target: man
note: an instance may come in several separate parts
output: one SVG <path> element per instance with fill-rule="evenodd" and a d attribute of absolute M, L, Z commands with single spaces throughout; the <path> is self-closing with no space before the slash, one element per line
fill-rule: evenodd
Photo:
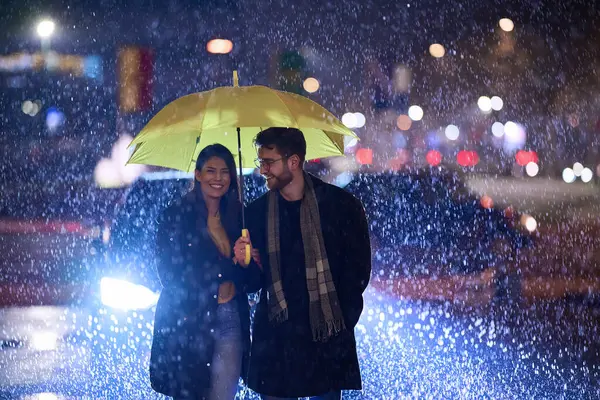
<path fill-rule="evenodd" d="M 361 381 L 354 330 L 363 309 L 362 295 L 369 281 L 371 269 L 371 253 L 367 222 L 362 204 L 352 195 L 305 172 L 303 168 L 306 151 L 306 142 L 301 131 L 291 128 L 269 128 L 259 133 L 254 141 L 259 150 L 257 164 L 267 180 L 268 192 L 248 207 L 247 215 L 250 238 L 239 238 L 234 248 L 236 260 L 243 265 L 246 243 L 258 250 L 263 272 L 262 289 L 254 320 L 248 386 L 268 400 L 308 397 L 324 400 L 339 400 L 343 389 L 361 390 Z"/>

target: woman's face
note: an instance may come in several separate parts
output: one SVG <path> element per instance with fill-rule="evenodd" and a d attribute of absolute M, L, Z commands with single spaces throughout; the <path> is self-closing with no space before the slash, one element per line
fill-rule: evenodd
<path fill-rule="evenodd" d="M 224 160 L 218 157 L 211 157 L 203 166 L 201 170 L 195 170 L 195 178 L 200 184 L 202 192 L 205 197 L 216 198 L 220 198 L 228 192 L 231 182 L 230 171 Z"/>

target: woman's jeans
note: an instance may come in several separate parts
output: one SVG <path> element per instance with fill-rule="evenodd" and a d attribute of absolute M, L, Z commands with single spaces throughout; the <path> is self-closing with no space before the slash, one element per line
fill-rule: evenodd
<path fill-rule="evenodd" d="M 241 368 L 243 349 L 241 329 L 241 322 L 236 298 L 226 303 L 217 305 L 217 323 L 214 333 L 214 348 L 213 359 L 211 365 L 211 387 L 204 398 L 208 400 L 233 400 L 235 397 L 241 372 Z M 199 398 L 193 397 L 194 400 L 200 400 Z"/>

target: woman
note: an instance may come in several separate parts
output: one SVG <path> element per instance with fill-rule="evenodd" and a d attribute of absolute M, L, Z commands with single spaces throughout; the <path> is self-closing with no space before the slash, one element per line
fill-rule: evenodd
<path fill-rule="evenodd" d="M 234 158 L 227 148 L 219 144 L 207 146 L 199 155 L 196 164 L 194 189 L 169 206 L 160 218 L 157 238 L 158 272 L 163 288 L 157 306 L 150 364 L 150 376 L 153 389 L 176 399 L 232 400 L 235 396 L 240 375 L 244 379 L 250 343 L 248 290 L 258 290 L 260 276 L 255 263 L 245 269 L 233 263 L 232 240 L 240 235 L 241 229 L 240 219 L 241 211 Z"/>

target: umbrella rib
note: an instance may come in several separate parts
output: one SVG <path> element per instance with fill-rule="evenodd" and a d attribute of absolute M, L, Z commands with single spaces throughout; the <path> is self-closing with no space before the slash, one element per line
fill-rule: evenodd
<path fill-rule="evenodd" d="M 290 109 L 280 96 L 278 91 L 274 91 L 277 98 L 283 105 L 286 109 L 287 109 L 288 113 L 294 121 L 295 125 L 294 128 L 300 129 L 299 125 L 295 117 L 292 113 Z"/>

